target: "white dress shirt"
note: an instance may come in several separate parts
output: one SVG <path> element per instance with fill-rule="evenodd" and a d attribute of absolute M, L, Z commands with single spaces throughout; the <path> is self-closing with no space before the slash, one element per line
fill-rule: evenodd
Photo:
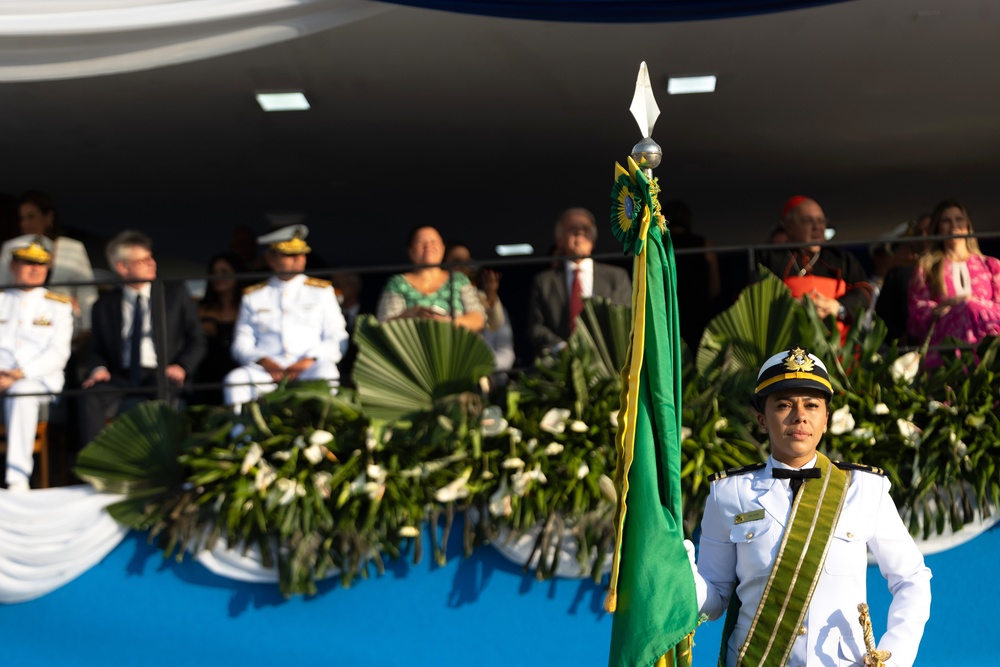
<path fill-rule="evenodd" d="M 131 368 L 131 334 L 137 298 L 142 295 L 144 302 L 144 315 L 142 325 L 142 339 L 140 347 L 140 359 L 141 367 L 149 369 L 156 368 L 157 360 L 152 330 L 150 301 L 151 287 L 150 283 L 145 283 L 137 289 L 130 285 L 124 285 L 124 295 L 122 301 L 122 330 L 123 350 L 122 365 L 127 368 Z"/>
<path fill-rule="evenodd" d="M 593 296 L 594 274 L 594 262 L 591 258 L 586 258 L 577 263 L 566 259 L 565 264 L 567 295 L 572 295 L 572 287 L 575 272 L 579 270 L 582 298 L 589 298 Z"/>

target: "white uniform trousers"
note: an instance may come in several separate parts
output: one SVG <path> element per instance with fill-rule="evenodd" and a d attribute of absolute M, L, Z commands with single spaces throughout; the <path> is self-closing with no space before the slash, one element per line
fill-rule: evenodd
<path fill-rule="evenodd" d="M 225 377 L 223 391 L 225 404 L 229 406 L 240 406 L 256 399 L 259 395 L 273 391 L 277 386 L 273 381 L 269 373 L 259 364 L 254 363 L 231 370 Z M 332 390 L 339 385 L 339 373 L 336 363 L 320 359 L 316 359 L 312 365 L 297 377 L 301 380 L 316 380 L 323 379 L 328 380 Z"/>
<path fill-rule="evenodd" d="M 41 406 L 46 405 L 51 401 L 51 396 L 40 395 L 24 396 L 18 394 L 39 394 L 50 390 L 41 380 L 26 378 L 13 383 L 4 396 L 4 406 L 7 429 L 7 442 L 6 481 L 9 486 L 12 482 L 29 481 L 33 468 L 33 450 Z"/>

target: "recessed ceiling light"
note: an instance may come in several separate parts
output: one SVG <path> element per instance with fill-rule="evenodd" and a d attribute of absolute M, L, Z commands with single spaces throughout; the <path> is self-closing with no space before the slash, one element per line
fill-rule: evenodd
<path fill-rule="evenodd" d="M 527 243 L 522 243 L 518 244 L 513 244 L 499 245 L 495 247 L 495 250 L 498 255 L 503 256 L 529 255 L 533 253 L 534 249 L 532 245 Z"/>
<path fill-rule="evenodd" d="M 679 94 L 710 93 L 715 91 L 717 77 L 713 75 L 705 76 L 675 77 L 668 78 L 668 88 L 667 92 L 672 95 Z"/>
<path fill-rule="evenodd" d="M 303 92 L 299 91 L 295 92 L 267 93 L 256 93 L 256 99 L 261 108 L 266 112 L 279 111 L 289 111 L 306 110 L 310 109 L 310 105 Z"/>

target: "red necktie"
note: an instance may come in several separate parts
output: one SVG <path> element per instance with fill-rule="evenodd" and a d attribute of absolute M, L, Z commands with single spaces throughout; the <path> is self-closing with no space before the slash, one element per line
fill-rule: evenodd
<path fill-rule="evenodd" d="M 583 300 L 581 279 L 580 275 L 581 271 L 580 267 L 575 267 L 574 271 L 569 304 L 570 332 L 572 333 L 575 329 L 577 317 L 582 313 L 583 307 Z"/>

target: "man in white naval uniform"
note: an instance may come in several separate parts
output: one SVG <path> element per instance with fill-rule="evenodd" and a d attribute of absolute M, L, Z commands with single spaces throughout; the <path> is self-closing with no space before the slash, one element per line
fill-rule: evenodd
<path fill-rule="evenodd" d="M 871 550 L 892 595 L 885 632 L 876 645 L 883 665 L 912 666 L 930 609 L 930 573 L 888 494 L 890 484 L 879 469 L 863 465 L 832 462 L 816 449 L 826 430 L 832 389 L 825 365 L 800 347 L 771 356 L 761 369 L 754 397 L 760 429 L 770 438 L 771 455 L 766 463 L 714 475 L 704 515 L 697 566 L 693 566 L 700 610 L 713 620 L 729 610 L 721 654 L 727 667 L 753 665 L 820 667 L 864 664 L 867 652 L 857 606 L 866 602 L 867 549 Z"/>
<path fill-rule="evenodd" d="M 64 369 L 69 358 L 73 329 L 73 309 L 70 297 L 43 288 L 51 260 L 51 241 L 43 236 L 26 235 L 12 240 L 10 268 L 15 287 L 0 292 L 0 392 L 3 396 L 8 442 L 6 469 L 6 484 L 10 491 L 27 491 L 33 467 L 33 451 L 40 407 L 52 401 L 47 392 L 58 393 L 64 386 Z"/>
<path fill-rule="evenodd" d="M 228 373 L 225 379 L 224 398 L 226 404 L 238 407 L 273 389 L 282 380 L 327 380 L 334 388 L 340 379 L 337 364 L 349 345 L 345 322 L 331 282 L 303 275 L 307 256 L 311 249 L 304 241 L 309 232 L 305 225 L 298 224 L 283 228 L 259 238 L 258 243 L 269 246 L 264 259 L 276 274 L 265 282 L 249 287 L 244 291 L 231 350 L 233 359 L 242 366 Z"/>

